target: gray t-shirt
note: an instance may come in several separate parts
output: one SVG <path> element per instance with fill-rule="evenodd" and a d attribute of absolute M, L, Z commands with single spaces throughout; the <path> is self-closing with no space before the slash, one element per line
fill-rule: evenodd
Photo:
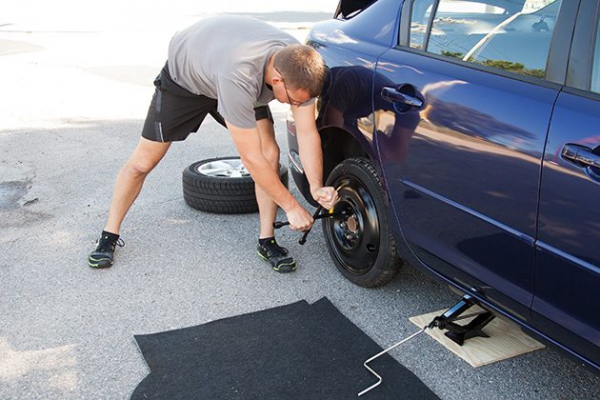
<path fill-rule="evenodd" d="M 218 111 L 227 121 L 240 128 L 248 129 L 256 126 L 254 107 L 267 104 L 274 99 L 273 92 L 266 87 L 264 80 L 265 69 L 270 58 L 278 49 L 298 42 L 294 37 L 267 23 L 252 18 L 236 16 L 217 16 L 204 19 L 175 34 L 170 43 L 168 54 L 168 68 L 173 80 L 190 92 L 218 100 Z"/>

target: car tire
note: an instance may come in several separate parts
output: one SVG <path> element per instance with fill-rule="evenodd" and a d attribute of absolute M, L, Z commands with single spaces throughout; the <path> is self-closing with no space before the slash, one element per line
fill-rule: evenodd
<path fill-rule="evenodd" d="M 258 211 L 258 206 L 255 194 L 255 184 L 239 157 L 232 156 L 208 159 L 196 162 L 183 169 L 183 194 L 185 202 L 194 209 L 205 212 L 225 214 L 232 214 L 253 213 Z M 287 188 L 288 184 L 288 173 L 287 168 L 281 166 L 279 172 L 281 181 Z"/>
<path fill-rule="evenodd" d="M 348 279 L 361 287 L 377 287 L 387 283 L 396 276 L 404 262 L 397 253 L 395 242 L 391 232 L 388 214 L 388 201 L 377 173 L 371 162 L 363 158 L 352 158 L 343 161 L 334 168 L 327 180 L 327 186 L 337 187 L 339 199 L 334 208 L 333 213 L 338 215 L 323 220 L 323 230 L 329 252 L 337 268 Z"/>

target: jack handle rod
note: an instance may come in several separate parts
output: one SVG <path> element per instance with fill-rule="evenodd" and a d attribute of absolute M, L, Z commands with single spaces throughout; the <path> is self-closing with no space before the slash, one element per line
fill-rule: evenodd
<path fill-rule="evenodd" d="M 378 386 L 382 383 L 382 377 L 378 374 L 370 367 L 367 364 L 372 361 L 384 354 L 387 353 L 398 346 L 408 341 L 418 335 L 424 332 L 429 326 L 429 325 L 413 334 L 399 342 L 391 346 L 370 358 L 363 363 L 364 367 L 379 380 L 369 387 L 358 393 L 358 396 L 361 396 L 366 393 Z"/>

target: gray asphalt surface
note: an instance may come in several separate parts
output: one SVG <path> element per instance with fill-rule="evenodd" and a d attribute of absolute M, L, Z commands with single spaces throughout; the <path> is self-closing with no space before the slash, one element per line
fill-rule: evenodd
<path fill-rule="evenodd" d="M 4 7 L 0 20 L 0 72 L 3 84 L 0 99 L 0 394 L 1 399 L 126 399 L 149 372 L 132 335 L 164 331 L 304 300 L 311 303 L 326 295 L 344 314 L 384 348 L 417 331 L 407 318 L 451 306 L 459 297 L 408 266 L 384 288 L 368 290 L 352 285 L 337 272 L 327 253 L 319 226 L 309 235 L 306 246 L 297 245 L 298 234 L 283 228 L 278 237 L 299 260 L 299 271 L 286 275 L 277 274 L 255 256 L 254 248 L 258 232 L 257 215 L 228 216 L 199 213 L 183 202 L 180 172 L 196 160 L 236 154 L 227 132 L 211 120 L 185 142 L 174 144 L 165 159 L 148 178 L 144 190 L 128 216 L 122 234 L 127 246 L 118 250 L 116 266 L 100 271 L 89 269 L 85 262 L 105 221 L 115 175 L 136 145 L 153 89 L 151 82 L 165 61 L 167 44 L 174 30 L 216 11 L 249 14 L 272 22 L 302 38 L 312 23 L 331 14 L 337 1 L 306 1 L 291 5 L 266 6 L 242 1 L 221 1 L 208 7 L 204 2 L 170 1 L 168 10 L 158 2 L 127 2 L 107 1 L 92 5 L 63 0 L 48 2 L 24 0 Z M 599 399 L 600 378 L 550 348 L 475 369 L 423 334 L 391 352 L 443 399 Z M 273 103 L 277 133 L 285 155 L 285 106 Z"/>

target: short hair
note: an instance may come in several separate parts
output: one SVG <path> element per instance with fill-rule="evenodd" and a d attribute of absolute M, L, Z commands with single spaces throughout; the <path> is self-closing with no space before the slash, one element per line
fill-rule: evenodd
<path fill-rule="evenodd" d="M 307 45 L 297 44 L 292 44 L 283 48 L 276 53 L 273 65 L 277 70 L 290 88 L 294 90 L 306 90 L 312 98 L 318 96 L 321 92 L 326 71 L 324 62 L 320 54 L 313 48 Z"/>

